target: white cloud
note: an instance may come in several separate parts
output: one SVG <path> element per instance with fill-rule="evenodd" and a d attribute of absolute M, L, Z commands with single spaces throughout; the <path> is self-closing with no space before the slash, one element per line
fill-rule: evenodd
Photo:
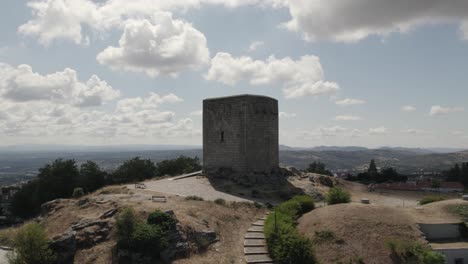
<path fill-rule="evenodd" d="M 465 134 L 463 131 L 455 130 L 456 131 L 452 131 L 451 134 L 455 136 L 461 136 Z"/>
<path fill-rule="evenodd" d="M 345 99 L 335 101 L 335 104 L 342 106 L 359 105 L 364 104 L 367 102 L 363 100 L 349 98 L 345 98 Z"/>
<path fill-rule="evenodd" d="M 371 135 L 382 135 L 387 133 L 388 131 L 388 129 L 382 126 L 383 127 L 371 128 L 369 129 L 368 133 Z"/>
<path fill-rule="evenodd" d="M 204 35 L 190 24 L 181 20 L 173 19 L 170 13 L 164 12 L 160 12 L 153 15 L 150 20 L 145 19 L 139 20 L 129 20 L 125 22 L 124 31 L 119 41 L 119 47 L 114 47 L 110 46 L 96 56 L 99 63 L 109 66 L 112 70 L 123 70 L 137 72 L 144 72 L 150 76 L 154 77 L 162 74 L 175 76 L 185 68 L 197 68 L 209 62 L 209 52 L 206 39 Z"/>
<path fill-rule="evenodd" d="M 223 83 L 227 85 L 233 85 L 242 80 L 247 80 L 252 85 L 269 85 L 277 83 L 283 85 L 283 92 L 286 98 L 298 98 L 309 95 L 315 96 L 328 94 L 328 95 L 336 93 L 339 89 L 338 83 L 332 82 L 324 81 L 324 73 L 318 57 L 310 55 L 303 56 L 298 60 L 293 60 L 289 57 L 278 59 L 271 55 L 267 60 L 254 60 L 250 57 L 244 56 L 235 59 L 231 54 L 220 52 L 211 60 L 211 66 L 205 77 L 208 80 L 215 80 Z"/>
<path fill-rule="evenodd" d="M 339 115 L 335 117 L 334 120 L 339 121 L 357 121 L 362 120 L 362 118 L 358 116 L 346 115 Z"/>
<path fill-rule="evenodd" d="M 264 44 L 264 42 L 262 41 L 253 41 L 249 46 L 248 51 L 252 52 L 257 50 L 259 48 L 263 46 Z"/>
<path fill-rule="evenodd" d="M 465 110 L 464 109 L 463 107 L 444 107 L 439 105 L 435 105 L 431 107 L 430 112 L 429 114 L 432 116 L 443 115 L 451 113 L 461 112 Z"/>
<path fill-rule="evenodd" d="M 140 19 L 148 17 L 156 12 L 165 11 L 182 11 L 192 8 L 198 8 L 202 5 L 220 5 L 230 8 L 248 5 L 279 7 L 285 6 L 285 0 L 170 0 L 134 0 L 130 1 L 126 0 L 104 0 L 100 1 L 84 0 L 31 0 L 26 3 L 32 11 L 33 18 L 18 28 L 19 32 L 25 35 L 38 37 L 40 44 L 47 46 L 58 40 L 66 40 L 78 44 L 87 44 L 94 35 L 103 35 L 99 33 L 107 31 L 112 28 L 121 27 L 124 22 L 128 19 Z M 91 34 L 84 34 L 90 30 Z"/>
<path fill-rule="evenodd" d="M 295 113 L 279 112 L 279 117 L 282 118 L 293 118 L 297 116 L 297 114 Z"/>
<path fill-rule="evenodd" d="M 355 0 L 351 1 L 335 0 L 295 0 L 289 2 L 289 9 L 292 19 L 284 25 L 289 29 L 303 32 L 305 39 L 310 41 L 323 40 L 350 42 L 358 41 L 372 35 L 385 36 L 393 32 L 406 32 L 425 24 L 461 22 L 460 30 L 465 40 L 468 35 L 468 1 L 406 0 Z"/>
<path fill-rule="evenodd" d="M 203 111 L 201 110 L 196 110 L 198 111 L 193 111 L 189 113 L 191 116 L 202 116 L 203 115 Z"/>
<path fill-rule="evenodd" d="M 78 106 L 99 106 L 118 97 L 120 92 L 114 89 L 104 81 L 94 74 L 88 81 L 84 82 L 79 81 L 75 70 L 67 68 L 62 71 L 46 75 L 42 75 L 33 71 L 31 66 L 22 64 L 15 68 L 7 64 L 0 64 L 0 97 L 16 102 L 39 101 L 52 101 L 62 103 L 66 103 Z"/>
<path fill-rule="evenodd" d="M 411 105 L 408 105 L 404 106 L 400 109 L 403 111 L 408 112 L 412 112 L 416 110 L 417 109 L 413 106 Z"/>

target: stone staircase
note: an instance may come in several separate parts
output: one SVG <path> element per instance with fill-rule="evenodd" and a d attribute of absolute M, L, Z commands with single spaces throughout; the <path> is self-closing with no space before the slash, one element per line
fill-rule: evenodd
<path fill-rule="evenodd" d="M 266 219 L 266 215 L 256 220 L 248 230 L 244 237 L 244 253 L 247 264 L 274 263 L 270 257 L 268 253 L 267 246 L 264 234 L 264 223 Z"/>

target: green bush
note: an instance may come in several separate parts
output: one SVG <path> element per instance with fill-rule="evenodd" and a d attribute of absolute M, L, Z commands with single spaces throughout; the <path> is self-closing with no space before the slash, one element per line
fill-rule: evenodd
<path fill-rule="evenodd" d="M 137 217 L 133 209 L 129 208 L 125 208 L 119 215 L 117 219 L 117 228 L 118 248 L 128 250 L 132 253 L 136 253 L 140 254 L 144 257 L 148 257 L 154 261 L 160 258 L 160 252 L 167 248 L 168 244 L 168 233 L 175 228 L 176 220 L 170 215 L 159 210 L 150 213 L 145 222 Z"/>
<path fill-rule="evenodd" d="M 204 200 L 203 198 L 198 196 L 192 196 L 194 195 L 185 197 L 185 200 L 189 200 L 200 201 L 204 201 Z"/>
<path fill-rule="evenodd" d="M 391 250 L 394 257 L 400 263 L 410 263 L 433 264 L 445 264 L 445 256 L 440 253 L 432 251 L 430 247 L 422 244 L 416 241 L 412 241 L 396 239 L 386 241 L 387 247 Z"/>
<path fill-rule="evenodd" d="M 313 199 L 309 196 L 296 196 L 276 207 L 274 213 L 270 214 L 265 222 L 264 230 L 269 252 L 271 256 L 276 262 L 281 264 L 294 263 L 300 264 L 304 263 L 316 263 L 312 248 L 312 242 L 300 234 L 296 229 L 296 221 L 302 214 L 314 209 L 314 204 Z"/>
<path fill-rule="evenodd" d="M 219 205 L 224 205 L 222 206 L 226 205 L 226 201 L 224 199 L 220 198 L 217 199 L 213 201 L 215 202 L 215 203 Z"/>
<path fill-rule="evenodd" d="M 159 253 L 166 248 L 168 244 L 167 237 L 167 233 L 159 225 L 155 225 L 149 224 L 142 222 L 138 222 L 132 235 L 131 250 L 135 252 L 141 253 L 147 256 L 150 256 L 155 259 L 159 259 Z"/>
<path fill-rule="evenodd" d="M 137 219 L 134 210 L 131 208 L 126 208 L 117 216 L 117 239 L 118 247 L 127 249 L 130 248 L 132 242 L 133 234 L 136 228 L 137 223 Z"/>
<path fill-rule="evenodd" d="M 83 196 L 84 195 L 84 191 L 83 188 L 79 187 L 77 189 L 76 187 L 73 191 L 72 197 L 74 198 L 78 198 Z"/>
<path fill-rule="evenodd" d="M 151 225 L 156 225 L 160 227 L 163 231 L 167 231 L 172 229 L 174 228 L 176 224 L 176 220 L 170 215 L 159 210 L 157 210 L 148 215 L 147 222 L 147 223 Z"/>
<path fill-rule="evenodd" d="M 351 201 L 351 197 L 350 193 L 343 189 L 339 187 L 334 187 L 330 189 L 326 195 L 326 200 L 329 205 L 331 205 L 343 203 L 350 203 Z"/>
<path fill-rule="evenodd" d="M 33 222 L 22 226 L 18 231 L 14 239 L 14 246 L 15 248 L 14 253 L 8 256 L 9 262 L 11 264 L 48 264 L 54 262 L 55 258 L 53 252 L 49 249 L 47 235 L 44 227 L 37 223 Z"/>
<path fill-rule="evenodd" d="M 434 195 L 430 195 L 432 196 L 424 196 L 419 202 L 420 205 L 422 205 L 431 203 L 441 201 L 446 199 L 445 197 Z"/>

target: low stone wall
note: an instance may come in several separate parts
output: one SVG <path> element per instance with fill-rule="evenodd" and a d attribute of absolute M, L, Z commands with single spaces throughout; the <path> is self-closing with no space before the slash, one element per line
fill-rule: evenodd
<path fill-rule="evenodd" d="M 468 249 L 466 248 L 458 248 L 454 249 L 436 249 L 435 251 L 439 252 L 445 255 L 446 257 L 446 263 L 466 263 L 466 262 L 468 259 Z M 464 262 L 456 262 L 456 260 L 464 260 Z"/>
<path fill-rule="evenodd" d="M 447 224 L 419 224 L 420 229 L 423 233 L 428 241 L 430 242 L 435 240 L 450 239 L 457 239 L 461 237 L 460 230 L 461 226 L 459 226 L 463 223 L 451 223 Z"/>

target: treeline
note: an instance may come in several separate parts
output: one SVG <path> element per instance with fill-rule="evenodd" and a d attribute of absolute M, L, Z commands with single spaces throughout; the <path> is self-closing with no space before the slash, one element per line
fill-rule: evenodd
<path fill-rule="evenodd" d="M 75 188 L 81 188 L 87 193 L 92 192 L 106 185 L 135 182 L 166 175 L 178 175 L 200 170 L 201 166 L 198 158 L 193 158 L 181 156 L 176 159 L 162 161 L 155 164 L 149 159 L 142 159 L 138 157 L 126 161 L 110 174 L 103 170 L 94 161 L 88 161 L 84 163 L 79 167 L 74 160 L 69 160 L 57 159 L 52 163 L 40 168 L 37 178 L 27 183 L 13 196 L 10 209 L 13 215 L 22 218 L 28 218 L 36 216 L 40 211 L 40 206 L 45 202 L 60 198 L 70 198 Z"/>
<path fill-rule="evenodd" d="M 468 187 L 468 162 L 465 162 L 460 164 L 455 164 L 454 167 L 453 167 L 446 171 L 443 171 L 443 175 L 445 176 L 447 181 L 455 181 L 460 182 L 466 187 Z"/>
<path fill-rule="evenodd" d="M 397 172 L 396 169 L 390 167 L 381 169 L 379 173 L 374 158 L 370 162 L 367 172 L 362 172 L 355 176 L 348 175 L 347 180 L 353 181 L 357 181 L 365 183 L 373 183 L 394 182 L 406 182 L 408 179 L 408 177 Z"/>
<path fill-rule="evenodd" d="M 305 172 L 315 173 L 324 175 L 333 176 L 332 172 L 326 169 L 326 165 L 324 163 L 315 161 L 313 163 L 309 164 L 309 165 L 305 170 Z"/>

